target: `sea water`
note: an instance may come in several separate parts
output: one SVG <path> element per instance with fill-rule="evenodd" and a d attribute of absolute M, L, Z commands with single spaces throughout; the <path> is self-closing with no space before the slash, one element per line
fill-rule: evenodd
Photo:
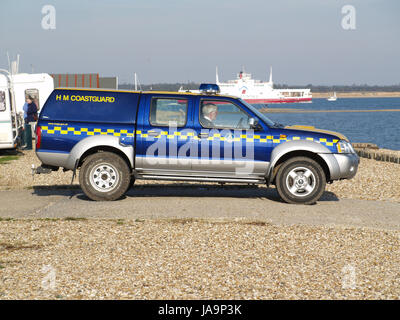
<path fill-rule="evenodd" d="M 400 111 L 390 112 L 356 112 L 296 113 L 266 113 L 267 117 L 274 121 L 287 125 L 291 125 L 295 124 L 315 126 L 317 128 L 330 130 L 339 132 L 348 137 L 351 142 L 367 142 L 376 144 L 381 148 L 400 150 Z M 400 110 L 400 98 L 340 98 L 336 101 L 330 102 L 325 99 L 321 99 L 315 98 L 312 103 L 280 104 L 270 104 L 267 108 L 282 108 L 312 110 L 370 110 L 393 109 Z M 264 105 L 254 105 L 258 108 L 264 107 Z"/>

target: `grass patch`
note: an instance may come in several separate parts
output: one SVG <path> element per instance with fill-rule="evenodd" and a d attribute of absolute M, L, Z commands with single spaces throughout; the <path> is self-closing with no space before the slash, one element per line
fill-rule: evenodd
<path fill-rule="evenodd" d="M 8 218 L 4 218 L 0 217 L 0 221 L 11 221 L 15 219 L 9 217 Z"/>
<path fill-rule="evenodd" d="M 192 218 L 172 218 L 167 220 L 169 221 L 167 222 L 178 224 L 184 224 L 189 223 L 198 222 L 196 219 Z"/>
<path fill-rule="evenodd" d="M 261 226 L 265 226 L 270 225 L 266 222 L 260 221 L 251 221 L 249 222 L 245 222 L 242 224 L 250 225 Z"/>
<path fill-rule="evenodd" d="M 11 161 L 19 159 L 19 156 L 11 155 L 7 156 L 0 156 L 0 164 L 7 164 Z"/>
<path fill-rule="evenodd" d="M 81 217 L 67 217 L 63 219 L 66 221 L 87 221 L 87 218 Z"/>
<path fill-rule="evenodd" d="M 124 224 L 124 220 L 122 219 L 118 219 L 117 221 L 117 225 L 123 225 Z"/>
<path fill-rule="evenodd" d="M 4 266 L 0 264 L 0 269 L 4 269 L 5 267 Z"/>
<path fill-rule="evenodd" d="M 41 218 L 38 220 L 47 221 L 57 221 L 61 219 L 59 218 Z"/>

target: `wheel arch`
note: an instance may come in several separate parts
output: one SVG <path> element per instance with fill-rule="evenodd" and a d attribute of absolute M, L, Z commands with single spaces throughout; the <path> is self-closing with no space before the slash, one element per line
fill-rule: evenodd
<path fill-rule="evenodd" d="M 267 184 L 275 183 L 275 177 L 280 165 L 292 157 L 302 156 L 310 158 L 320 164 L 323 169 L 328 182 L 335 178 L 339 169 L 337 162 L 335 162 L 331 151 L 324 146 L 314 141 L 300 140 L 288 141 L 280 144 L 274 148 L 271 154 L 271 159 L 269 168 L 266 177 Z"/>
<path fill-rule="evenodd" d="M 327 164 L 323 158 L 318 154 L 310 151 L 304 150 L 295 150 L 297 151 L 292 151 L 282 155 L 276 162 L 270 173 L 269 183 L 275 184 L 275 179 L 278 171 L 281 165 L 282 164 L 289 159 L 296 157 L 306 157 L 311 159 L 317 162 L 322 168 L 325 174 L 326 180 L 326 181 L 330 181 L 331 179 L 331 175 L 330 170 Z"/>
<path fill-rule="evenodd" d="M 81 166 L 85 158 L 90 155 L 99 152 L 111 152 L 116 154 L 122 157 L 132 171 L 134 164 L 134 149 L 132 145 L 126 145 L 122 146 L 119 142 L 119 138 L 117 137 L 104 135 L 102 136 L 99 135 L 86 138 L 82 140 L 73 147 L 68 158 L 65 168 L 70 169 L 74 169 L 77 160 L 78 162 L 78 167 Z"/>
<path fill-rule="evenodd" d="M 94 147 L 93 147 L 84 152 L 79 159 L 78 166 L 78 167 L 82 167 L 81 166 L 87 157 L 93 154 L 100 152 L 110 152 L 119 155 L 126 163 L 131 170 L 132 170 L 132 166 L 126 154 L 119 149 L 116 148 L 108 145 L 99 145 Z"/>

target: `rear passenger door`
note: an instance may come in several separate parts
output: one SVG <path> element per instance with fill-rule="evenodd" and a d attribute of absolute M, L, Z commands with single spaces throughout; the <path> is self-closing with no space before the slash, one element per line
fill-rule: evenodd
<path fill-rule="evenodd" d="M 192 130 L 187 128 L 192 127 L 193 109 L 193 100 L 192 96 L 186 95 L 178 95 L 174 96 L 158 94 L 147 94 L 142 102 L 138 118 L 138 124 L 136 134 L 136 162 L 135 166 L 138 173 L 162 175 L 169 174 L 184 175 L 188 173 L 191 169 L 190 151 L 191 141 L 194 135 Z"/>

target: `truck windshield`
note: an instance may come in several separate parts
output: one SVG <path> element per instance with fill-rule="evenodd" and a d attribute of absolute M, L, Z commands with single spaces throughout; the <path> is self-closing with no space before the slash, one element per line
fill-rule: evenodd
<path fill-rule="evenodd" d="M 270 119 L 262 113 L 256 108 L 252 105 L 241 99 L 240 98 L 241 103 L 242 103 L 253 112 L 256 116 L 260 118 L 270 127 L 283 127 L 283 125 L 275 122 Z"/>

